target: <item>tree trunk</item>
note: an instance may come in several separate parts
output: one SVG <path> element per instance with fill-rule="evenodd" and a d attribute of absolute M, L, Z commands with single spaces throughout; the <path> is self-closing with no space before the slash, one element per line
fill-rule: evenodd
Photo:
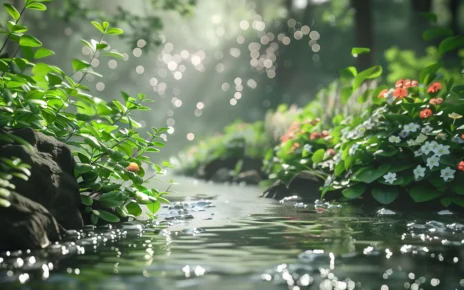
<path fill-rule="evenodd" d="M 458 12 L 460 1 L 458 0 L 450 0 L 449 3 L 449 8 L 451 16 L 450 28 L 454 33 L 455 35 L 459 35 L 460 33 L 460 31 L 458 23 Z"/>
<path fill-rule="evenodd" d="M 358 70 L 363 70 L 373 65 L 374 46 L 373 39 L 373 27 L 371 5 L 372 5 L 371 0 L 351 0 L 351 4 L 355 11 L 355 47 L 363 47 L 370 48 L 371 52 L 368 54 L 362 54 L 357 57 L 357 66 Z"/>

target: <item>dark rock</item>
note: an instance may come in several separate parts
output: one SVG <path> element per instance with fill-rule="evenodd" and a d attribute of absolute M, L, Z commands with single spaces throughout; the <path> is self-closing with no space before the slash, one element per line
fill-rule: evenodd
<path fill-rule="evenodd" d="M 41 205 L 21 195 L 11 191 L 10 194 L 6 199 L 12 204 L 6 208 L 0 207 L 0 231 L 1 235 L 0 242 L 0 251 L 26 249 L 42 248 L 47 246 L 51 243 L 60 240 L 60 232 L 58 224 L 52 215 Z"/>
<path fill-rule="evenodd" d="M 227 182 L 231 182 L 233 178 L 233 177 L 230 170 L 226 168 L 220 168 L 207 180 L 211 180 L 211 181 L 220 183 Z"/>
<path fill-rule="evenodd" d="M 212 180 L 213 176 L 216 175 L 219 170 L 223 168 L 233 171 L 239 161 L 242 161 L 241 171 L 244 172 L 254 170 L 261 173 L 261 169 L 263 165 L 262 160 L 254 158 L 236 156 L 236 157 L 221 158 L 215 159 L 211 161 L 205 165 L 199 168 L 198 178 L 200 178 L 208 180 Z"/>
<path fill-rule="evenodd" d="M 306 201 L 310 201 L 312 202 L 320 198 L 321 193 L 320 188 L 322 186 L 322 182 L 309 172 L 301 172 L 290 181 L 288 185 L 287 185 L 280 181 L 278 181 L 275 183 L 263 193 L 263 197 L 269 198 L 280 199 L 290 196 L 296 195 L 302 197 Z"/>
<path fill-rule="evenodd" d="M 27 198 L 42 205 L 53 215 L 58 223 L 63 227 L 67 229 L 78 229 L 83 226 L 83 222 L 79 207 L 81 203 L 79 189 L 77 181 L 74 176 L 74 168 L 75 162 L 70 150 L 64 143 L 60 142 L 53 138 L 28 128 L 15 130 L 10 132 L 22 138 L 34 147 L 34 152 L 28 152 L 24 145 L 14 144 L 8 144 L 0 147 L 0 157 L 16 157 L 20 159 L 31 166 L 31 175 L 28 181 L 16 178 L 11 181 L 16 187 L 15 191 Z"/>
<path fill-rule="evenodd" d="M 261 177 L 259 173 L 255 170 L 250 170 L 248 171 L 242 172 L 237 175 L 234 179 L 234 181 L 238 183 L 242 183 L 243 182 L 247 184 L 254 185 L 259 184 L 261 180 Z"/>

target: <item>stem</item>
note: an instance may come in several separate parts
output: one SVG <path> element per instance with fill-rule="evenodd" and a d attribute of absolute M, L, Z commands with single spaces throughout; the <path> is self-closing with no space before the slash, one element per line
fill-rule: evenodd
<path fill-rule="evenodd" d="M 6 45 L 8 42 L 10 38 L 11 32 L 7 35 L 7 37 L 4 42 L 1 48 L 0 49 L 0 54 L 6 46 Z M 18 19 L 16 20 L 15 24 L 17 24 L 21 18 L 26 7 L 24 6 L 20 13 L 20 15 Z"/>
<path fill-rule="evenodd" d="M 129 136 L 125 136 L 127 137 L 119 141 L 114 145 L 111 147 L 109 148 L 112 149 L 125 141 L 131 137 L 131 135 L 127 135 Z M 91 161 L 90 164 L 94 164 L 96 162 L 102 157 L 108 154 L 105 152 L 100 154 L 99 154 L 94 161 Z"/>

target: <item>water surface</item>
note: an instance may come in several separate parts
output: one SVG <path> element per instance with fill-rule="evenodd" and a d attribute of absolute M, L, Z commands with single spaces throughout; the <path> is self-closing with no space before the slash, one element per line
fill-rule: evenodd
<path fill-rule="evenodd" d="M 464 289 L 464 217 L 447 211 L 417 214 L 399 213 L 378 209 L 367 211 L 347 205 L 338 206 L 322 203 L 308 204 L 298 199 L 289 199 L 281 202 L 258 197 L 262 190 L 256 187 L 212 184 L 185 178 L 175 178 L 180 183 L 169 198 L 176 203 L 162 209 L 157 221 L 133 222 L 116 227 L 88 228 L 80 232 L 71 232 L 65 241 L 40 251 L 4 253 L 0 255 L 0 289 L 109 289 L 113 290 L 176 289 L 293 289 Z"/>

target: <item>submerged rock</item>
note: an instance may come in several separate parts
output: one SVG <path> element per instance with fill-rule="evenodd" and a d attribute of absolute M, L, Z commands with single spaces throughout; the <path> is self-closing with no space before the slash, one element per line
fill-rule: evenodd
<path fill-rule="evenodd" d="M 319 189 L 322 184 L 315 176 L 306 172 L 302 172 L 296 176 L 286 185 L 279 181 L 275 183 L 263 193 L 263 197 L 270 198 L 278 199 L 280 200 L 286 197 L 296 195 L 301 197 L 305 200 L 309 201 L 313 201 L 317 200 L 320 196 L 320 191 Z"/>

